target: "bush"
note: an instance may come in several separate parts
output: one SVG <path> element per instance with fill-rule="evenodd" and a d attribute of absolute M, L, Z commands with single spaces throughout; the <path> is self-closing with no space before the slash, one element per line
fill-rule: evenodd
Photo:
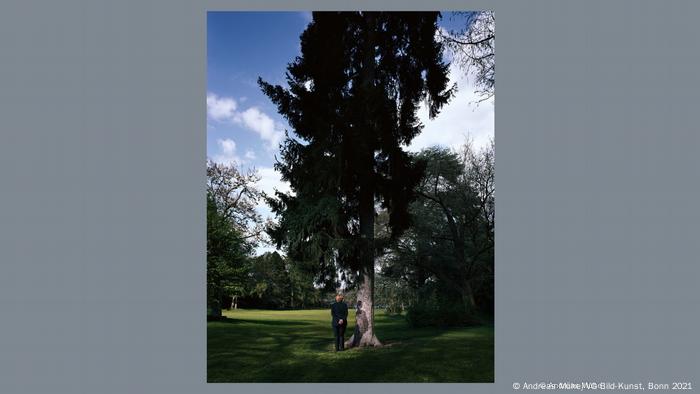
<path fill-rule="evenodd" d="M 406 317 L 408 322 L 414 327 L 429 326 L 466 326 L 478 324 L 479 320 L 475 315 L 475 311 L 472 311 L 463 301 L 461 296 L 445 289 L 434 286 L 427 286 L 418 292 L 417 296 L 413 303 L 409 306 Z"/>

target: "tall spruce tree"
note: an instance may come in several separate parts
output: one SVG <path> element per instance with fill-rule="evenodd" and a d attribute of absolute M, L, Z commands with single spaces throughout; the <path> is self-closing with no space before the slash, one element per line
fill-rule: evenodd
<path fill-rule="evenodd" d="M 416 114 L 420 103 L 426 100 L 430 117 L 434 117 L 453 95 L 453 89 L 448 88 L 448 65 L 443 62 L 441 44 L 435 39 L 439 12 L 314 12 L 312 21 L 301 35 L 301 55 L 288 65 L 286 76 L 289 89 L 258 80 L 263 91 L 288 121 L 295 134 L 286 137 L 281 148 L 281 159 L 274 166 L 291 185 L 292 194 L 277 193 L 269 201 L 280 222 L 269 234 L 286 248 L 291 260 L 313 262 L 319 280 L 333 283 L 337 267 L 346 271 L 357 287 L 357 310 L 355 330 L 347 346 L 381 346 L 374 330 L 374 282 L 375 258 L 384 246 L 374 236 L 374 226 L 377 204 L 389 211 L 390 237 L 397 237 L 409 226 L 407 210 L 409 204 L 415 197 L 415 188 L 423 173 L 424 164 L 414 161 L 403 149 L 423 128 Z"/>

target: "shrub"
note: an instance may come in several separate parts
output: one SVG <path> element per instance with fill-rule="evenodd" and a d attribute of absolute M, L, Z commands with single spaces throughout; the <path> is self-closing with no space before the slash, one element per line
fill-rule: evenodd
<path fill-rule="evenodd" d="M 435 286 L 426 286 L 418 292 L 417 296 L 408 309 L 406 317 L 409 323 L 414 327 L 429 326 L 465 326 L 478 324 L 479 320 L 475 315 L 475 311 L 471 310 L 464 302 L 461 296 L 446 289 Z"/>

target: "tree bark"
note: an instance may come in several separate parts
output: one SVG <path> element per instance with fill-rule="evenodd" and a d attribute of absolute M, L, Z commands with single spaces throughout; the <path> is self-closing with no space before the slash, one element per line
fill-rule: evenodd
<path fill-rule="evenodd" d="M 359 213 L 359 219 L 361 243 L 360 260 L 361 265 L 358 289 L 356 299 L 356 322 L 354 332 L 350 339 L 346 342 L 346 347 L 382 346 L 374 332 L 374 280 L 375 274 L 374 270 L 375 264 L 374 225 L 375 217 L 373 175 L 372 167 L 373 153 L 366 158 L 370 176 L 363 180 L 360 190 Z"/>
<path fill-rule="evenodd" d="M 360 199 L 360 232 L 362 244 L 361 265 L 359 287 L 357 291 L 356 322 L 353 334 L 347 342 L 345 347 L 382 346 L 374 332 L 374 267 L 375 263 L 374 236 L 374 193 L 371 181 L 365 181 L 361 188 Z"/>
<path fill-rule="evenodd" d="M 374 267 L 366 267 L 361 274 L 361 280 L 357 294 L 356 320 L 353 335 L 346 341 L 345 346 L 348 347 L 383 346 L 374 333 L 374 296 L 373 292 L 374 278 Z"/>

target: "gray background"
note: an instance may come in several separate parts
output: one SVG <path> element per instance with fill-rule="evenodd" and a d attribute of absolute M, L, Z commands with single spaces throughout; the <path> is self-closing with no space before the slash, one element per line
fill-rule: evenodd
<path fill-rule="evenodd" d="M 205 277 L 205 77 L 206 9 L 321 9 L 314 3 L 194 1 L 23 1 L 2 1 L 0 11 L 0 393 L 187 393 L 243 391 L 328 392 L 329 385 L 250 385 L 206 384 Z M 367 392 L 509 392 L 513 382 L 559 381 L 692 382 L 697 391 L 700 364 L 698 267 L 700 208 L 698 113 L 698 6 L 687 2 L 616 1 L 434 2 L 424 5 L 395 1 L 360 1 L 351 7 L 369 9 L 496 9 L 498 37 L 498 79 L 496 113 L 497 182 L 496 279 L 496 384 L 365 385 Z M 350 8 L 344 1 L 323 1 L 323 8 Z M 349 393 L 355 385 L 332 386 L 335 393 Z"/>

